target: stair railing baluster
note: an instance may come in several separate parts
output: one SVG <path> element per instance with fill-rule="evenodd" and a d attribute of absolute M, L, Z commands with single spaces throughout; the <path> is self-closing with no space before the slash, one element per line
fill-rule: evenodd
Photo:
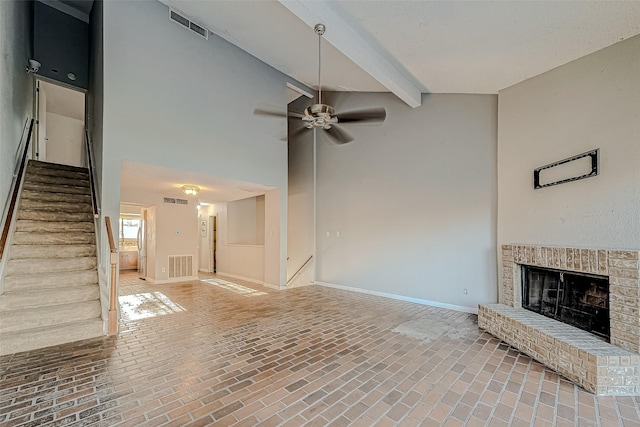
<path fill-rule="evenodd" d="M 105 219 L 110 251 L 110 261 L 111 265 L 109 301 L 108 326 L 108 334 L 113 335 L 117 334 L 117 314 L 116 303 L 117 299 L 116 284 L 116 280 L 118 256 L 117 248 L 116 247 L 111 225 L 110 217 L 106 215 Z"/>
<path fill-rule="evenodd" d="M 89 171 L 89 177 L 91 189 L 93 212 L 95 218 L 99 218 L 100 212 L 100 207 L 98 201 L 96 188 L 95 169 L 94 165 L 93 152 L 90 140 L 88 131 L 85 129 L 85 139 L 86 149 L 87 163 Z"/>

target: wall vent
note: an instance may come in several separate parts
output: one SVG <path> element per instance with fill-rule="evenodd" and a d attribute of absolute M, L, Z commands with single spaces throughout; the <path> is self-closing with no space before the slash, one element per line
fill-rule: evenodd
<path fill-rule="evenodd" d="M 177 204 L 184 205 L 188 205 L 188 201 L 187 199 L 183 199 L 168 197 L 164 197 L 163 199 L 164 203 L 171 204 Z"/>
<path fill-rule="evenodd" d="M 209 30 L 198 24 L 194 22 L 183 14 L 173 9 L 169 9 L 170 14 L 169 15 L 170 21 L 171 21 L 181 26 L 194 32 L 203 38 L 208 40 Z"/>
<path fill-rule="evenodd" d="M 168 258 L 168 278 L 192 277 L 193 273 L 193 255 L 170 255 Z"/>

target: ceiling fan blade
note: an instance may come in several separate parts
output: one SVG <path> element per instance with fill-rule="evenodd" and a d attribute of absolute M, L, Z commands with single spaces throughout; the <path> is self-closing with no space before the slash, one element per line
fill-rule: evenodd
<path fill-rule="evenodd" d="M 372 123 L 377 122 L 383 122 L 386 117 L 386 110 L 381 107 L 379 108 L 370 109 L 364 110 L 357 110 L 341 113 L 335 114 L 338 119 L 338 123 L 361 122 L 368 122 Z"/>
<path fill-rule="evenodd" d="M 309 129 L 303 126 L 299 126 L 299 127 L 290 131 L 289 130 L 288 137 L 289 140 L 294 137 L 302 133 L 306 130 L 308 130 Z"/>
<path fill-rule="evenodd" d="M 340 127 L 334 124 L 328 129 L 324 129 L 326 133 L 330 136 L 330 140 L 336 144 L 345 144 L 352 141 L 354 138 L 350 134 Z"/>
<path fill-rule="evenodd" d="M 278 117 L 286 117 L 301 118 L 305 116 L 301 113 L 291 111 L 285 112 L 278 110 L 274 110 L 261 108 L 257 108 L 252 112 L 256 115 L 260 115 Z"/>

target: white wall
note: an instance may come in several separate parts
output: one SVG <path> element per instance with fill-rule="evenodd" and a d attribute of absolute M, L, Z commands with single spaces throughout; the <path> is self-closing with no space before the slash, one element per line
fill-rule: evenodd
<path fill-rule="evenodd" d="M 286 191 L 276 188 L 265 193 L 265 218 L 264 222 L 265 226 L 264 253 L 264 282 L 266 286 L 280 288 L 286 285 L 286 263 L 287 251 L 286 242 L 283 244 L 279 236 L 286 236 L 287 212 L 283 210 L 282 205 L 279 201 L 284 197 L 286 200 Z M 284 266 L 276 261 L 284 261 Z"/>
<path fill-rule="evenodd" d="M 231 244 L 241 244 L 264 245 L 265 233 L 265 195 L 260 196 L 231 201 L 227 202 L 227 210 L 228 214 L 227 221 L 227 230 L 228 242 Z"/>
<path fill-rule="evenodd" d="M 382 126 L 353 125 L 344 127 L 356 138 L 350 145 L 332 145 L 319 135 L 317 150 L 317 281 L 456 306 L 473 310 L 479 303 L 496 302 L 496 173 L 497 97 L 488 95 L 424 95 L 421 108 L 411 109 L 390 94 L 334 94 L 326 95 L 341 111 L 378 106 L 387 108 L 387 120 Z"/>
<path fill-rule="evenodd" d="M 155 282 L 163 282 L 176 279 L 168 279 L 168 256 L 173 255 L 191 255 L 193 259 L 193 277 L 197 276 L 199 256 L 198 258 L 198 250 L 199 233 L 197 207 L 195 202 L 184 205 L 160 203 L 156 204 L 155 255 L 153 262 L 148 260 L 147 268 L 154 271 Z"/>
<path fill-rule="evenodd" d="M 202 173 L 213 173 L 217 176 L 285 189 L 287 184 L 287 147 L 279 139 L 286 129 L 286 120 L 253 116 L 253 110 L 258 103 L 286 106 L 286 77 L 252 56 L 214 35 L 205 40 L 168 21 L 168 7 L 156 1 L 104 2 L 104 94 L 102 202 L 105 215 L 118 211 L 120 181 L 120 163 L 125 160 Z M 278 211 L 279 230 L 275 238 L 280 256 L 275 261 L 279 279 L 285 275 L 286 255 L 286 194 L 283 190 L 273 208 Z"/>
<path fill-rule="evenodd" d="M 46 161 L 56 163 L 77 166 L 84 166 L 84 121 L 48 112 L 46 115 L 46 133 L 47 137 L 46 148 Z"/>
<path fill-rule="evenodd" d="M 498 244 L 518 243 L 590 248 L 640 249 L 640 35 L 632 38 L 501 91 L 499 95 L 498 182 Z M 600 176 L 537 190 L 533 190 L 533 170 L 538 167 L 600 147 Z"/>
<path fill-rule="evenodd" d="M 229 239 L 229 219 L 231 215 L 229 206 L 236 202 L 226 202 L 213 205 L 213 215 L 217 215 L 217 273 L 223 275 L 251 281 L 262 284 L 262 283 L 277 285 L 277 282 L 270 282 L 266 280 L 265 270 L 266 266 L 265 260 L 266 256 L 265 251 L 265 245 L 243 244 L 231 243 Z M 255 216 L 248 219 L 247 227 L 255 226 Z M 279 258 L 279 252 L 275 252 L 275 258 Z M 235 219 L 241 228 L 243 224 Z M 274 236 L 279 235 L 274 232 Z"/>
<path fill-rule="evenodd" d="M 18 148 L 26 119 L 33 116 L 32 106 L 33 90 L 33 82 L 32 75 L 26 73 L 25 69 L 28 64 L 28 59 L 32 59 L 33 6 L 31 2 L 15 1 L 0 1 L 0 91 L 1 95 L 0 102 L 0 201 L 4 207 L 9 192 Z"/>
<path fill-rule="evenodd" d="M 264 194 L 259 196 L 255 197 L 256 202 L 255 203 L 256 214 L 255 217 L 255 243 L 258 245 L 264 245 L 265 241 L 265 198 Z"/>
<path fill-rule="evenodd" d="M 256 197 L 251 197 L 244 199 L 227 202 L 227 238 L 229 244 L 257 244 L 256 237 L 256 220 Z"/>

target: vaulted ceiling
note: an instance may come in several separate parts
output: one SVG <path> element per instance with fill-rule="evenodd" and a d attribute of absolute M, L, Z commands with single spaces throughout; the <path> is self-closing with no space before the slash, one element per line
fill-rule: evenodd
<path fill-rule="evenodd" d="M 312 26 L 322 22 L 327 28 L 324 38 L 322 81 L 323 88 L 346 91 L 390 91 L 412 106 L 419 105 L 421 92 L 494 94 L 502 89 L 640 33 L 640 1 L 412 1 L 274 0 L 212 1 L 160 0 L 227 40 L 286 74 L 311 87 L 318 86 L 318 42 Z"/>

